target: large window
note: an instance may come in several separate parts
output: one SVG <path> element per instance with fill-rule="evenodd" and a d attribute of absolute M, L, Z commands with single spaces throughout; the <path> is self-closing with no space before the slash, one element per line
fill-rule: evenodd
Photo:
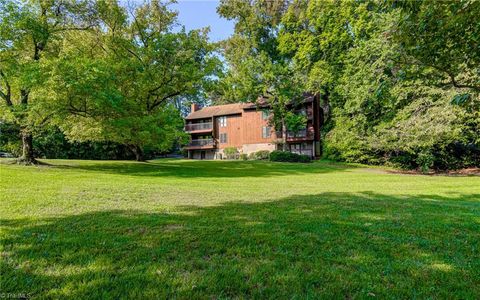
<path fill-rule="evenodd" d="M 227 143 L 227 133 L 220 133 L 220 143 Z"/>
<path fill-rule="evenodd" d="M 262 119 L 264 120 L 268 120 L 270 116 L 270 111 L 268 109 L 264 109 L 263 111 L 262 109 Z"/>
<path fill-rule="evenodd" d="M 262 137 L 265 138 L 269 138 L 271 135 L 271 127 L 264 126 L 263 128 L 262 126 Z"/>
<path fill-rule="evenodd" d="M 219 126 L 222 127 L 226 127 L 227 125 L 227 117 L 225 116 L 220 117 L 218 118 Z"/>

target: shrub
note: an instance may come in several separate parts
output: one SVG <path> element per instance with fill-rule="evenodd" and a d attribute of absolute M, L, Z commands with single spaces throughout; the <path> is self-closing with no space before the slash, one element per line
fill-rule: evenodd
<path fill-rule="evenodd" d="M 237 157 L 238 152 L 237 148 L 233 147 L 228 147 L 223 150 L 223 151 L 227 159 L 236 159 Z"/>
<path fill-rule="evenodd" d="M 261 151 L 255 152 L 255 159 L 260 160 L 268 160 L 270 155 L 270 152 L 267 150 L 259 150 Z"/>
<path fill-rule="evenodd" d="M 428 172 L 433 165 L 434 161 L 434 157 L 431 153 L 424 151 L 423 151 L 419 153 L 419 154 L 416 161 L 420 167 L 423 174 L 424 173 L 428 173 Z"/>
<path fill-rule="evenodd" d="M 248 156 L 248 159 L 253 160 L 268 160 L 270 155 L 270 152 L 267 150 L 261 150 L 259 151 L 250 153 Z"/>
<path fill-rule="evenodd" d="M 305 155 L 301 154 L 303 155 L 298 155 L 298 162 L 303 163 L 307 163 L 311 162 L 311 157 L 307 155 Z"/>
<path fill-rule="evenodd" d="M 311 161 L 310 157 L 306 155 L 301 155 L 294 153 L 293 153 L 286 151 L 274 151 L 270 153 L 270 161 L 285 162 L 297 162 L 306 163 Z"/>
<path fill-rule="evenodd" d="M 248 160 L 248 155 L 244 153 L 243 153 L 241 154 L 240 155 L 240 159 L 245 161 Z"/>

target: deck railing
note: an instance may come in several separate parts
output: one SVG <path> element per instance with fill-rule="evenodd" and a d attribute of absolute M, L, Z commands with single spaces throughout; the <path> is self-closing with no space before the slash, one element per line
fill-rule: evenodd
<path fill-rule="evenodd" d="M 306 150 L 299 150 L 293 149 L 291 150 L 290 151 L 290 152 L 298 154 L 305 155 L 312 157 L 313 157 L 313 150 L 310 149 Z"/>
<path fill-rule="evenodd" d="M 191 140 L 189 144 L 189 146 L 209 146 L 214 145 L 214 139 L 212 138 L 207 138 L 205 139 L 199 139 Z"/>
<path fill-rule="evenodd" d="M 186 124 L 185 129 L 186 131 L 190 131 L 207 130 L 211 130 L 213 127 L 212 121 L 207 123 L 196 123 Z"/>
<path fill-rule="evenodd" d="M 312 138 L 313 136 L 313 132 L 309 130 L 305 129 L 295 132 L 293 131 L 287 131 L 287 139 L 296 138 Z M 276 134 L 278 138 L 282 138 L 282 132 L 278 130 Z"/>
<path fill-rule="evenodd" d="M 305 128 L 304 130 L 300 130 L 296 132 L 292 131 L 287 131 L 287 138 L 302 138 L 306 137 L 308 132 L 307 131 Z"/>

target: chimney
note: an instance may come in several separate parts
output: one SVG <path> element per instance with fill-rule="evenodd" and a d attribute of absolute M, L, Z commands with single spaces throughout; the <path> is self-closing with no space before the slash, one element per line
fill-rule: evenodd
<path fill-rule="evenodd" d="M 192 103 L 191 106 L 191 113 L 195 112 L 196 111 L 200 110 L 200 108 L 201 108 L 199 104 L 195 103 Z"/>

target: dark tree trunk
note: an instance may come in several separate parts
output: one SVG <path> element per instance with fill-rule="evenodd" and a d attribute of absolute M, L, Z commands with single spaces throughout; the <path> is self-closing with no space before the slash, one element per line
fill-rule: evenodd
<path fill-rule="evenodd" d="M 330 116 L 330 107 L 329 94 L 328 90 L 322 95 L 320 95 L 320 106 L 323 112 L 322 124 L 320 125 L 324 125 L 328 120 Z"/>
<path fill-rule="evenodd" d="M 24 129 L 21 133 L 22 143 L 22 156 L 19 160 L 19 164 L 20 163 L 28 165 L 33 164 L 38 164 L 34 156 L 33 145 L 33 138 L 31 133 Z M 29 97 L 29 91 L 25 89 L 20 89 L 20 103 L 24 106 L 23 109 L 26 110 L 27 108 Z"/>
<path fill-rule="evenodd" d="M 287 151 L 287 130 L 284 117 L 283 119 L 282 117 L 281 126 L 282 124 L 282 149 L 283 151 Z"/>
<path fill-rule="evenodd" d="M 130 148 L 134 154 L 135 156 L 136 161 L 145 161 L 144 153 L 143 150 L 140 146 L 136 145 L 131 145 Z"/>
<path fill-rule="evenodd" d="M 21 92 L 20 97 L 20 101 L 22 105 L 27 105 L 28 103 L 29 92 L 27 90 L 23 89 L 19 92 Z"/>
<path fill-rule="evenodd" d="M 31 134 L 29 133 L 23 132 L 22 135 L 22 139 L 23 149 L 22 156 L 19 160 L 19 163 L 26 164 L 37 164 L 37 162 L 34 156 L 33 147 L 33 139 Z"/>

